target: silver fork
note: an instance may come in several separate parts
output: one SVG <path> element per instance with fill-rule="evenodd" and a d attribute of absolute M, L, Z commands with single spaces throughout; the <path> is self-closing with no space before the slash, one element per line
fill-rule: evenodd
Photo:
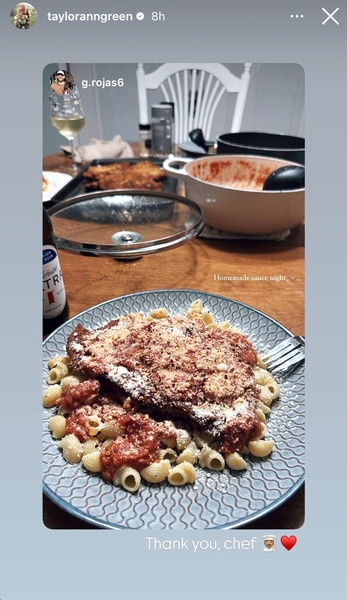
<path fill-rule="evenodd" d="M 294 370 L 298 365 L 304 361 L 305 357 L 305 338 L 301 336 L 292 336 L 279 344 L 265 354 L 260 356 L 267 370 L 273 374 L 280 375 L 287 374 Z"/>

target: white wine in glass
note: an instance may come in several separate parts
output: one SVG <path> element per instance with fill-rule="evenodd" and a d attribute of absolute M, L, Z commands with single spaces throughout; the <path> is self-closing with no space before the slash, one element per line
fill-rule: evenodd
<path fill-rule="evenodd" d="M 58 130 L 59 133 L 69 140 L 73 140 L 75 137 L 84 126 L 85 124 L 85 117 L 73 117 L 69 118 L 63 117 L 51 117 L 51 123 L 54 128 Z"/>
<path fill-rule="evenodd" d="M 72 169 L 75 173 L 78 169 L 76 161 L 76 156 L 74 142 L 76 136 L 85 125 L 85 118 L 82 105 L 77 88 L 74 86 L 69 93 L 63 94 L 58 94 L 52 91 L 50 95 L 50 112 L 51 124 L 60 134 L 70 141 L 72 162 Z"/>

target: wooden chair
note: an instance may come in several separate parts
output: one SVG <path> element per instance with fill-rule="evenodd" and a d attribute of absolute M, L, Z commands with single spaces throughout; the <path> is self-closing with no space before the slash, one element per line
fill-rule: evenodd
<path fill-rule="evenodd" d="M 240 130 L 243 115 L 247 96 L 252 64 L 246 62 L 241 77 L 237 77 L 222 64 L 218 63 L 165 63 L 151 73 L 145 73 L 144 66 L 141 62 L 137 68 L 137 81 L 140 124 L 145 125 L 150 123 L 150 116 L 148 106 L 147 91 L 161 89 L 164 101 L 169 102 L 174 102 L 175 110 L 175 144 L 180 143 L 188 140 L 188 133 L 196 128 L 201 128 L 206 139 L 210 139 L 212 123 L 221 98 L 225 93 L 236 94 L 236 100 L 235 109 L 230 119 L 230 132 L 236 132 Z"/>

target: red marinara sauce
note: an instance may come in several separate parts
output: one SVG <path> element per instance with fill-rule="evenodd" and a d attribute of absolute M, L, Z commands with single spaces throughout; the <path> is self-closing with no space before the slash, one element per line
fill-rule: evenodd
<path fill-rule="evenodd" d="M 125 464 L 134 468 L 139 471 L 157 459 L 160 445 L 160 438 L 163 434 L 158 424 L 154 423 L 147 415 L 139 414 L 125 414 L 119 419 L 119 424 L 124 426 L 125 430 L 124 434 L 108 444 L 102 451 L 100 457 L 102 468 L 102 474 L 106 481 L 111 481 L 116 470 Z"/>

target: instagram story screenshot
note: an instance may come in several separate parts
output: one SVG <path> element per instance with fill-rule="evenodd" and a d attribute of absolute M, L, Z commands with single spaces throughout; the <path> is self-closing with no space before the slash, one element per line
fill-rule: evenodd
<path fill-rule="evenodd" d="M 242 3 L 153 0 L 62 2 L 36 0 L 35 4 L 6 2 L 1 8 L 2 66 L 2 268 L 3 400 L 2 543 L 4 549 L 0 581 L 0 600 L 61 598 L 61 586 L 51 585 L 59 573 L 66 597 L 93 598 L 99 594 L 177 598 L 177 580 L 185 597 L 197 594 L 202 598 L 235 593 L 244 596 L 347 600 L 347 579 L 344 573 L 347 495 L 343 470 L 346 412 L 344 399 L 345 311 L 344 245 L 347 215 L 343 199 L 346 164 L 346 10 L 340 5 L 246 0 Z"/>

